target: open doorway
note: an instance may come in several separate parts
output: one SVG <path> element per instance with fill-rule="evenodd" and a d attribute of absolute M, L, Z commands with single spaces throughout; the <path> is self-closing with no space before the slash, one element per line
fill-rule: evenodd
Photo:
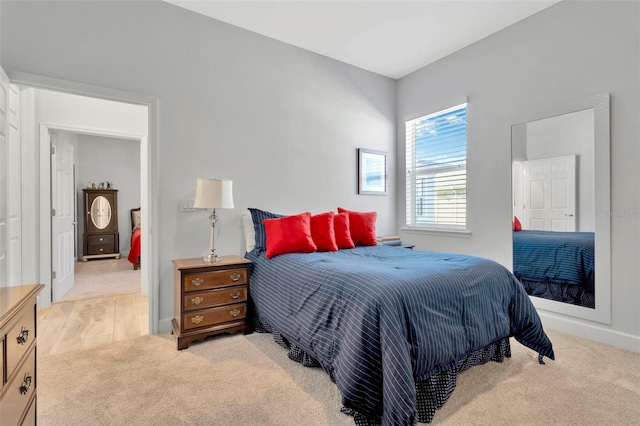
<path fill-rule="evenodd" d="M 52 302 L 66 301 L 142 292 L 138 256 L 131 254 L 140 252 L 140 238 L 134 239 L 134 233 L 139 236 L 141 221 L 137 219 L 141 204 L 140 140 L 53 130 L 50 132 L 51 152 L 51 189 L 53 210 L 51 231 L 52 245 L 52 264 L 56 273 L 52 280 Z"/>
<path fill-rule="evenodd" d="M 141 147 L 147 136 L 148 122 L 148 107 L 38 89 L 33 89 L 33 120 L 40 129 L 39 137 L 41 172 L 41 204 L 51 203 L 51 214 L 49 218 L 50 294 L 52 304 L 39 312 L 42 327 L 57 338 L 44 341 L 43 351 L 57 353 L 76 349 L 89 348 L 98 344 L 149 333 L 148 285 L 142 286 L 142 271 L 126 266 L 131 236 L 130 211 L 142 207 Z M 96 200 L 106 202 L 87 204 L 88 194 L 100 193 Z M 43 250 L 42 260 L 48 256 Z M 48 219 L 41 217 L 41 224 Z M 47 153 L 49 172 L 46 166 Z"/>
<path fill-rule="evenodd" d="M 22 189 L 32 201 L 32 209 L 27 209 L 28 223 L 33 222 L 34 233 L 25 235 L 27 250 L 38 254 L 29 258 L 22 268 L 31 273 L 29 280 L 45 283 L 49 288 L 41 293 L 37 304 L 42 307 L 50 306 L 52 298 L 52 281 L 56 275 L 51 254 L 53 245 L 51 227 L 52 200 L 50 186 L 51 175 L 49 135 L 53 132 L 70 132 L 97 137 L 119 138 L 137 142 L 140 154 L 139 166 L 140 180 L 140 201 L 137 207 L 141 207 L 142 227 L 141 277 L 142 289 L 149 294 L 149 307 L 146 321 L 149 332 L 156 333 L 158 328 L 157 250 L 152 231 L 156 216 L 153 212 L 156 201 L 155 175 L 156 171 L 157 99 L 121 91 L 90 86 L 22 73 L 15 73 L 9 77 L 13 83 L 20 86 L 23 93 L 23 117 L 27 127 L 32 129 L 30 143 L 28 132 L 24 141 L 33 146 L 26 151 L 27 161 L 32 160 L 33 169 L 23 171 L 27 179 Z M 144 131 L 119 130 L 103 124 L 113 116 L 102 109 L 92 111 L 79 107 L 78 100 L 104 101 L 103 105 L 119 103 L 125 106 L 142 106 L 144 110 Z M 53 95 L 49 100 L 49 105 L 55 113 L 47 118 L 38 115 L 35 103 L 35 91 L 41 88 Z M 64 118 L 73 108 L 64 107 L 58 102 L 61 96 L 71 96 L 75 106 L 88 121 L 84 124 L 75 123 Z"/>

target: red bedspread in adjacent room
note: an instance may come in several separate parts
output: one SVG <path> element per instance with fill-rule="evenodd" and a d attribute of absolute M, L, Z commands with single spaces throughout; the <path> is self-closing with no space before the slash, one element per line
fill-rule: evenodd
<path fill-rule="evenodd" d="M 141 229 L 138 227 L 133 230 L 131 237 L 131 248 L 128 256 L 128 260 L 135 266 L 139 265 L 139 259 L 141 251 L 141 246 L 140 242 L 141 238 Z"/>

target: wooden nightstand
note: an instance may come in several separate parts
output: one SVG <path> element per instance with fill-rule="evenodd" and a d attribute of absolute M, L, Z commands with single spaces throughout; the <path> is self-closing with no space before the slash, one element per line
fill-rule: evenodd
<path fill-rule="evenodd" d="M 204 340 L 208 336 L 224 333 L 232 334 L 240 331 L 247 334 L 252 332 L 251 319 L 251 311 L 248 305 L 250 267 L 252 261 L 236 255 L 223 256 L 216 263 L 206 263 L 200 258 L 173 260 L 174 268 L 174 317 L 172 321 L 172 332 L 176 337 L 178 350 L 187 348 L 191 342 Z"/>

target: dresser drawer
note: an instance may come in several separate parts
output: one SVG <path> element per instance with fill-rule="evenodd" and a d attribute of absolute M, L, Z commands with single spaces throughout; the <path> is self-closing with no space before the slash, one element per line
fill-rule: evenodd
<path fill-rule="evenodd" d="M 87 243 L 90 245 L 109 245 L 113 246 L 115 239 L 114 234 L 106 234 L 104 235 L 88 235 L 87 238 Z"/>
<path fill-rule="evenodd" d="M 24 311 L 17 324 L 9 331 L 6 337 L 7 377 L 11 376 L 14 370 L 25 353 L 31 347 L 31 343 L 35 340 L 35 315 L 33 306 Z"/>
<path fill-rule="evenodd" d="M 32 402 L 24 419 L 21 426 L 35 426 L 37 422 L 36 421 L 36 401 L 37 395 Z"/>
<path fill-rule="evenodd" d="M 4 331 L 0 331 L 0 352 L 2 356 L 0 360 L 3 364 L 0 364 L 0 395 L 2 395 L 2 390 L 4 386 L 5 379 L 4 374 L 4 365 L 6 358 L 6 353 L 5 336 Z"/>
<path fill-rule="evenodd" d="M 35 378 L 35 346 L 27 358 L 28 359 L 18 371 L 18 373 L 10 384 L 7 384 L 8 388 L 4 396 L 0 402 L 0 413 L 2 413 L 2 425 L 10 426 L 17 425 L 31 400 L 32 395 L 34 394 L 36 385 Z"/>
<path fill-rule="evenodd" d="M 228 269 L 217 271 L 212 271 L 193 274 L 188 274 L 184 276 L 184 290 L 188 292 L 191 291 L 199 291 L 214 288 L 235 285 L 247 284 L 247 270 L 243 268 L 241 269 Z"/>
<path fill-rule="evenodd" d="M 242 304 L 228 305 L 226 306 L 197 311 L 183 315 L 183 326 L 185 330 L 193 329 L 239 320 L 244 320 L 247 312 L 246 304 Z"/>
<path fill-rule="evenodd" d="M 98 245 L 89 245 L 87 251 L 88 251 L 87 255 L 91 255 L 110 254 L 114 253 L 114 245 L 112 244 L 102 244 Z"/>
<path fill-rule="evenodd" d="M 189 311 L 224 305 L 234 303 L 242 302 L 247 300 L 247 286 L 240 286 L 238 287 L 230 287 L 222 289 L 212 290 L 207 292 L 191 293 L 183 297 L 183 307 L 184 311 Z"/>

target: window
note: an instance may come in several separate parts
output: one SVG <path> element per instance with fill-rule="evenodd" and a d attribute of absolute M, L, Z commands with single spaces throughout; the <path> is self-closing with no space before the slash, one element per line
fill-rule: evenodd
<path fill-rule="evenodd" d="M 406 222 L 408 226 L 429 228 L 462 230 L 466 229 L 466 136 L 467 104 L 463 104 L 442 111 L 406 122 L 406 171 L 407 175 L 406 186 Z"/>

